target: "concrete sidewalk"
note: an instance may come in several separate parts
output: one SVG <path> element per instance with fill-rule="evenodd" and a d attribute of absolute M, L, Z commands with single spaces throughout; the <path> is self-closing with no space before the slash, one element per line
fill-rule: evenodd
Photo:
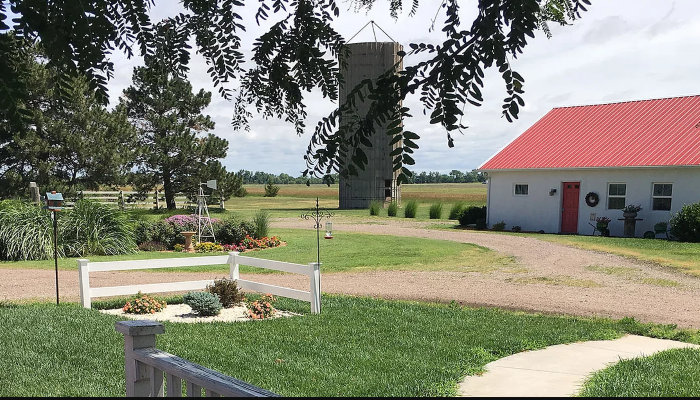
<path fill-rule="evenodd" d="M 468 376 L 460 385 L 458 395 L 465 396 L 531 397 L 535 396 L 562 397 L 575 395 L 586 378 L 592 373 L 615 363 L 619 360 L 651 355 L 656 352 L 673 348 L 690 347 L 700 348 L 698 345 L 668 340 L 632 335 L 627 335 L 619 339 L 608 341 L 593 341 L 556 345 L 541 350 L 521 352 L 495 361 L 485 365 L 486 372 L 480 376 Z"/>

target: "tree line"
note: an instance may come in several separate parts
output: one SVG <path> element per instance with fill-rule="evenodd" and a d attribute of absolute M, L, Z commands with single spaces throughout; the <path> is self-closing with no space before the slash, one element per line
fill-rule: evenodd
<path fill-rule="evenodd" d="M 243 184 L 266 184 L 270 182 L 277 184 L 306 184 L 307 182 L 311 184 L 317 184 L 338 183 L 339 174 L 332 174 L 329 179 L 308 177 L 301 176 L 296 177 L 283 173 L 278 175 L 257 171 L 254 172 L 242 169 L 235 174 L 241 178 Z M 411 177 L 407 182 L 413 184 L 432 183 L 464 183 L 485 182 L 487 178 L 486 173 L 473 170 L 464 172 L 457 170 L 453 170 L 446 174 L 435 171 L 428 172 L 424 171 L 419 173 L 412 171 Z"/>

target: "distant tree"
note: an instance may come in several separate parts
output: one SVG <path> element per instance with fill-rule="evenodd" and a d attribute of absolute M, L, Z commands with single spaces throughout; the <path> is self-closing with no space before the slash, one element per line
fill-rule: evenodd
<path fill-rule="evenodd" d="M 132 85 L 123 92 L 122 105 L 127 109 L 129 118 L 138 130 L 139 140 L 137 163 L 138 172 L 133 175 L 133 184 L 142 194 L 162 184 L 168 209 L 176 209 L 175 196 L 178 192 L 191 192 L 197 189 L 204 171 L 213 167 L 211 163 L 225 157 L 228 147 L 228 141 L 210 133 L 203 135 L 207 131 L 214 129 L 215 124 L 208 115 L 204 115 L 200 112 L 209 105 L 211 100 L 211 92 L 207 92 L 202 89 L 197 93 L 193 93 L 191 83 L 171 73 L 167 66 L 167 52 L 158 50 L 154 55 L 145 58 L 145 66 L 134 68 Z M 168 25 L 159 25 L 157 29 L 165 48 L 172 39 L 169 33 Z"/>
<path fill-rule="evenodd" d="M 228 201 L 232 197 L 244 197 L 247 195 L 247 191 L 243 186 L 243 181 L 240 175 L 232 172 L 227 172 L 217 183 L 217 190 L 214 191 L 215 195 L 219 202 L 221 208 L 225 210 L 225 201 Z"/>
<path fill-rule="evenodd" d="M 265 187 L 265 192 L 264 197 L 275 197 L 277 196 L 280 189 L 280 187 L 274 184 L 274 182 L 272 177 L 270 177 Z"/>

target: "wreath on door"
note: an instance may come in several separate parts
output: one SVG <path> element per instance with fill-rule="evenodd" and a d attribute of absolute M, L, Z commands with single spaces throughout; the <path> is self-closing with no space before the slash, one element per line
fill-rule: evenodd
<path fill-rule="evenodd" d="M 591 207 L 595 207 L 599 202 L 599 198 L 598 194 L 593 192 L 590 192 L 586 195 L 585 200 L 587 205 Z"/>

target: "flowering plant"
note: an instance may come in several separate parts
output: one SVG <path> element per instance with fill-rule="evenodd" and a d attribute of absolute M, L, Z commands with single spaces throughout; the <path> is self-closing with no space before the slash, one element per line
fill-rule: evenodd
<path fill-rule="evenodd" d="M 634 213 L 638 212 L 642 210 L 642 207 L 639 205 L 626 205 L 621 211 L 624 213 Z"/>
<path fill-rule="evenodd" d="M 606 224 L 612 221 L 611 220 L 611 219 L 607 217 L 603 216 L 599 217 L 597 217 L 596 220 L 597 223 L 602 223 Z"/>
<path fill-rule="evenodd" d="M 167 307 L 167 303 L 164 301 L 159 301 L 139 292 L 136 299 L 128 301 L 122 309 L 123 312 L 131 314 L 153 314 Z"/>
<path fill-rule="evenodd" d="M 272 317 L 276 311 L 272 305 L 272 303 L 276 300 L 273 296 L 269 294 L 265 294 L 259 299 L 252 302 L 247 302 L 248 314 L 251 319 L 263 319 Z"/>
<path fill-rule="evenodd" d="M 282 241 L 276 236 L 270 237 L 264 237 L 259 239 L 255 239 L 248 235 L 247 234 L 243 241 L 237 245 L 235 244 L 229 244 L 223 245 L 224 251 L 233 251 L 242 252 L 246 250 L 258 249 L 262 249 L 280 246 Z"/>

